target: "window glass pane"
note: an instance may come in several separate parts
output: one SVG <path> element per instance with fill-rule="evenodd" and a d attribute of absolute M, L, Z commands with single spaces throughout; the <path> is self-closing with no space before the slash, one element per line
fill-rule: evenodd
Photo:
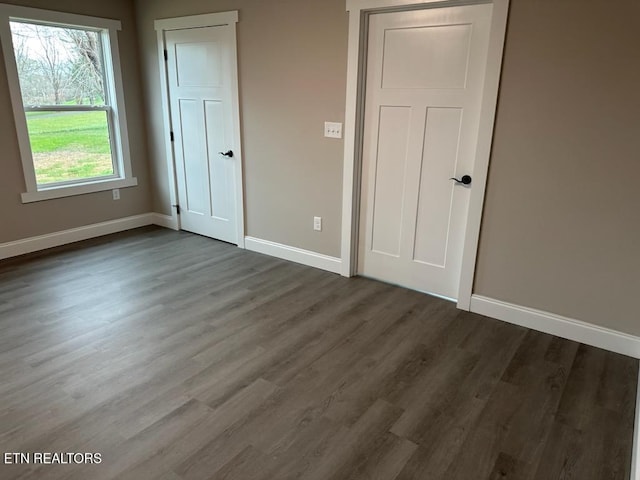
<path fill-rule="evenodd" d="M 24 106 L 61 105 L 105 105 L 104 68 L 100 34 L 94 31 L 42 25 L 10 21 L 15 56 Z"/>
<path fill-rule="evenodd" d="M 101 111 L 68 112 L 48 111 L 27 112 L 26 116 L 32 150 L 37 183 L 41 185 L 53 183 L 109 176 L 115 174 L 112 158 L 107 112 Z"/>

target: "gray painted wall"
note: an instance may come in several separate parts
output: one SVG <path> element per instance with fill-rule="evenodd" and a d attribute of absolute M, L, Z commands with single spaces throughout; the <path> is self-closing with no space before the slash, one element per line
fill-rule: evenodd
<path fill-rule="evenodd" d="M 157 39 L 153 23 L 155 19 L 239 9 L 240 20 L 237 26 L 240 94 L 245 178 L 246 235 L 338 257 L 340 253 L 340 235 L 342 184 L 343 141 L 323 137 L 324 121 L 344 121 L 347 51 L 348 17 L 343 0 L 304 1 L 296 0 L 181 0 L 142 0 L 136 1 L 148 112 L 154 195 L 153 203 L 157 212 L 169 213 L 168 184 L 166 172 L 160 85 L 158 79 Z M 313 216 L 323 216 L 323 232 L 313 231 Z"/>
<path fill-rule="evenodd" d="M 490 297 L 567 316 L 629 333 L 640 335 L 640 320 L 636 303 L 640 285 L 640 71 L 638 50 L 640 43 L 640 3 L 634 0 L 607 0 L 549 2 L 525 0 L 512 0 L 498 112 L 477 269 L 475 292 Z"/>

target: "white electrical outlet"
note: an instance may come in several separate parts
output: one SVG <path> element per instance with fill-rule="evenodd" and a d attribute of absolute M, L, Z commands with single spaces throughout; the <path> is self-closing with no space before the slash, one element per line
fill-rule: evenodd
<path fill-rule="evenodd" d="M 120 190 L 118 189 L 113 189 L 112 192 L 113 196 L 113 200 L 119 200 L 120 198 Z"/>
<path fill-rule="evenodd" d="M 317 231 L 321 231 L 322 229 L 322 218 L 320 217 L 314 217 L 314 230 Z"/>
<path fill-rule="evenodd" d="M 330 122 L 325 122 L 324 136 L 328 138 L 338 138 L 338 139 L 342 138 L 342 123 Z"/>

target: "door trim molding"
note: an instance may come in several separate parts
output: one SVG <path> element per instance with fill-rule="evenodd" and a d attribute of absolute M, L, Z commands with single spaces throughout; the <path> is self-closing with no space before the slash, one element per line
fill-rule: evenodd
<path fill-rule="evenodd" d="M 371 14 L 391 9 L 395 11 L 424 8 L 439 8 L 492 2 L 493 6 L 485 80 L 482 99 L 478 141 L 473 175 L 474 183 L 471 193 L 466 226 L 457 307 L 464 310 L 470 310 L 471 299 L 490 153 L 491 149 L 508 13 L 510 0 L 467 1 L 411 0 L 347 0 L 347 9 L 349 13 L 347 84 L 345 114 L 341 253 L 342 265 L 341 275 L 349 277 L 357 273 L 357 259 L 362 157 L 362 138 L 364 123 L 364 85 L 366 74 L 368 19 Z"/>
<path fill-rule="evenodd" d="M 165 128 L 165 144 L 167 175 L 169 183 L 169 194 L 171 205 L 178 205 L 177 184 L 173 143 L 170 137 L 171 125 L 171 117 L 167 63 L 164 57 L 166 42 L 165 32 L 173 30 L 221 26 L 227 25 L 231 27 L 233 50 L 232 55 L 231 78 L 233 122 L 234 154 L 236 169 L 236 211 L 237 239 L 238 247 L 245 248 L 244 196 L 243 181 L 243 162 L 241 132 L 241 121 L 239 99 L 239 86 L 237 56 L 237 39 L 236 24 L 239 20 L 238 11 L 223 12 L 154 20 L 154 25 L 157 35 L 159 71 L 162 96 L 163 123 Z M 171 206 L 171 225 L 175 225 L 177 229 L 181 229 L 180 218 L 175 209 Z"/>
<path fill-rule="evenodd" d="M 162 31 L 195 28 L 210 27 L 214 26 L 231 25 L 238 22 L 238 11 L 223 12 L 197 15 L 168 18 L 155 20 L 154 25 L 156 31 Z"/>

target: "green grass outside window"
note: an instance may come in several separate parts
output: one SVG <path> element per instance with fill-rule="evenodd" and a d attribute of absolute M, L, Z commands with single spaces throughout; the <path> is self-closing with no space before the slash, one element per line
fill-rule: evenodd
<path fill-rule="evenodd" d="M 106 111 L 96 111 L 94 112 L 27 112 L 27 121 L 36 174 L 37 183 L 41 184 L 108 176 L 114 174 Z"/>

